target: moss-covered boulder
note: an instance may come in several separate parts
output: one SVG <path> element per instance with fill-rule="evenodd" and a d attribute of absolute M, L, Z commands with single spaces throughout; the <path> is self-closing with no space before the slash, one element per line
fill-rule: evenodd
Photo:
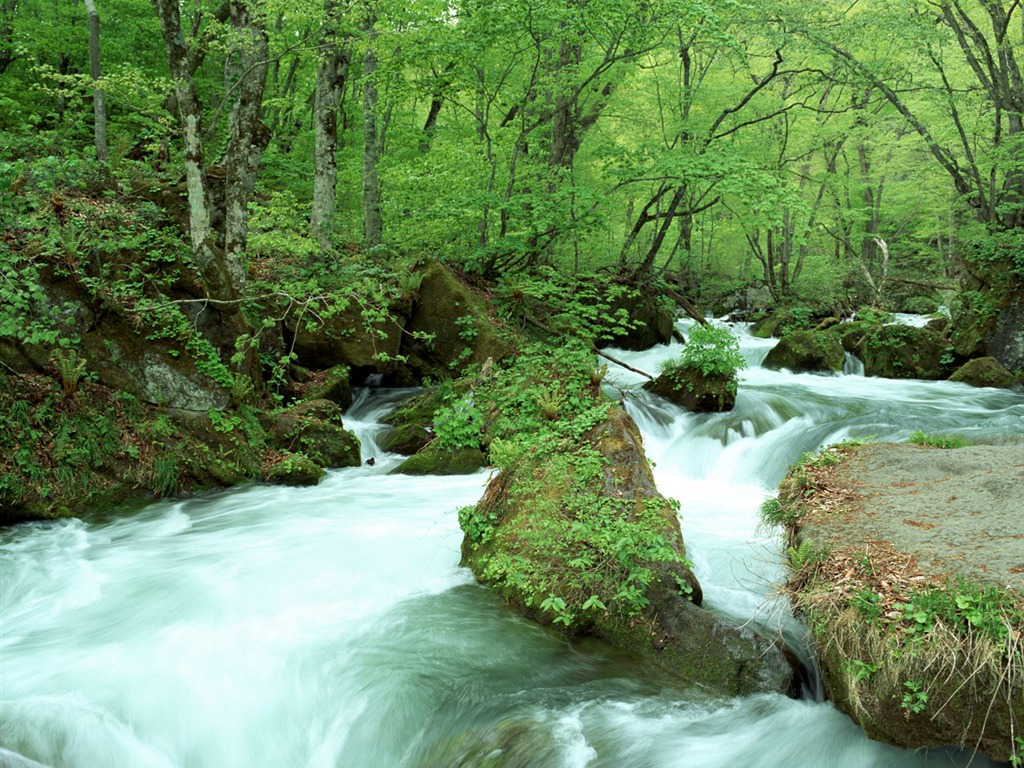
<path fill-rule="evenodd" d="M 411 456 L 425 448 L 434 437 L 430 427 L 411 423 L 391 428 L 377 439 L 381 449 L 388 452 L 406 456 Z"/>
<path fill-rule="evenodd" d="M 320 308 L 320 312 L 308 312 L 286 316 L 284 330 L 286 344 L 296 353 L 299 364 L 314 371 L 330 369 L 339 366 L 346 366 L 363 374 L 375 372 L 401 376 L 400 366 L 397 362 L 407 319 L 396 310 L 371 318 L 364 317 L 363 308 L 357 304 L 351 304 L 339 311 L 336 307 Z"/>
<path fill-rule="evenodd" d="M 324 467 L 305 456 L 297 453 L 285 452 L 277 463 L 270 466 L 265 473 L 265 478 L 268 483 L 299 487 L 317 485 L 326 473 Z"/>
<path fill-rule="evenodd" d="M 484 299 L 464 284 L 445 266 L 437 262 L 430 262 L 423 269 L 415 303 L 403 339 L 402 354 L 407 357 L 408 365 L 422 377 L 427 376 L 437 379 L 458 375 L 471 365 L 483 365 L 488 359 L 499 360 L 509 354 L 509 349 L 496 331 L 496 324 Z"/>
<path fill-rule="evenodd" d="M 335 403 L 343 410 L 349 408 L 353 401 L 349 366 L 339 365 L 318 373 L 311 374 L 306 386 L 303 388 L 302 399 L 307 400 L 327 400 Z"/>
<path fill-rule="evenodd" d="M 582 434 L 571 450 L 535 449 L 522 451 L 490 482 L 482 501 L 459 512 L 465 536 L 462 547 L 463 563 L 469 566 L 478 580 L 491 587 L 525 615 L 574 635 L 596 635 L 686 679 L 725 695 L 790 690 L 793 669 L 773 645 L 700 607 L 702 590 L 687 561 L 675 505 L 658 493 L 634 421 L 622 410 L 609 406 L 586 412 L 587 423 L 605 415 Z"/>
<path fill-rule="evenodd" d="M 301 454 L 321 466 L 327 468 L 360 466 L 360 443 L 354 434 L 344 429 L 340 407 L 336 403 L 326 400 L 308 400 L 276 413 L 267 414 L 262 417 L 273 446 L 283 451 Z"/>
<path fill-rule="evenodd" d="M 486 465 L 486 457 L 479 447 L 471 446 L 449 449 L 440 447 L 439 443 L 435 440 L 400 464 L 391 474 L 424 475 L 428 474 L 443 475 L 469 474 L 478 470 Z"/>
<path fill-rule="evenodd" d="M 731 410 L 734 406 L 737 392 L 737 383 L 735 375 L 717 374 L 705 374 L 693 366 L 677 365 L 666 368 L 659 376 L 644 385 L 644 389 L 667 399 L 693 412 L 722 412 Z"/>
<path fill-rule="evenodd" d="M 949 343 L 943 336 L 928 328 L 920 328 L 898 324 L 890 324 L 872 328 L 866 332 L 858 350 L 860 358 L 865 365 L 865 375 L 892 378 L 907 378 L 931 380 L 945 379 L 948 375 Z"/>
<path fill-rule="evenodd" d="M 1009 371 L 995 357 L 981 357 L 967 362 L 953 373 L 950 377 L 951 381 L 966 383 L 976 387 L 988 387 L 1012 389 L 1017 390 L 1022 388 L 1021 381 Z"/>
<path fill-rule="evenodd" d="M 659 344 L 666 344 L 672 340 L 676 317 L 666 308 L 666 302 L 659 301 L 655 295 L 633 291 L 625 291 L 611 301 L 609 313 L 615 315 L 624 312 L 633 326 L 630 330 L 610 333 L 604 338 L 598 339 L 597 346 L 601 348 L 611 346 L 631 350 L 644 350 Z"/>
<path fill-rule="evenodd" d="M 815 330 L 794 332 L 786 335 L 769 352 L 763 362 L 763 367 L 775 370 L 787 369 L 795 373 L 808 372 L 838 372 L 842 370 L 845 359 L 844 350 L 838 336 L 833 333 Z"/>

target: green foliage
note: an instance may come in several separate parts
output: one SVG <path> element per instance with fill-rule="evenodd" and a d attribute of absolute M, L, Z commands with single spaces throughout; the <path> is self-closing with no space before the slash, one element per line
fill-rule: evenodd
<path fill-rule="evenodd" d="M 878 670 L 878 665 L 870 663 L 864 662 L 858 659 L 853 659 L 849 665 L 849 670 L 855 684 L 864 681 L 869 680 Z"/>
<path fill-rule="evenodd" d="M 710 324 L 694 326 L 689 333 L 689 337 L 677 360 L 666 363 L 666 369 L 674 367 L 690 368 L 699 371 L 705 376 L 735 377 L 738 371 L 745 367 L 745 361 L 739 349 L 739 342 L 728 329 Z"/>
<path fill-rule="evenodd" d="M 483 414 L 474 402 L 474 393 L 469 391 L 459 396 L 452 395 L 450 401 L 436 410 L 433 419 L 435 436 L 441 448 L 451 450 L 479 447 L 484 419 Z"/>
<path fill-rule="evenodd" d="M 79 358 L 74 349 L 63 350 L 59 349 L 54 352 L 52 361 L 60 377 L 64 393 L 68 396 L 74 396 L 77 390 L 79 382 L 86 371 L 87 364 L 86 360 Z"/>
<path fill-rule="evenodd" d="M 929 698 L 928 694 L 924 689 L 924 685 L 922 681 L 917 680 L 913 681 L 907 681 L 903 683 L 905 690 L 901 703 L 902 708 L 909 713 L 919 714 L 925 710 Z"/>
<path fill-rule="evenodd" d="M 909 436 L 908 441 L 912 444 L 936 448 L 951 449 L 966 447 L 974 444 L 973 442 L 964 438 L 953 435 L 939 435 L 927 434 L 920 430 L 914 432 Z"/>

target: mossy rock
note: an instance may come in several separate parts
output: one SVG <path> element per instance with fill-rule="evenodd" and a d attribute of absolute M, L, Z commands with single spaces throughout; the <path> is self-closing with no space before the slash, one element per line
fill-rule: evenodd
<path fill-rule="evenodd" d="M 798 331 L 786 335 L 772 348 L 764 359 L 763 366 L 772 370 L 787 369 L 794 373 L 809 372 L 838 372 L 842 370 L 845 359 L 844 349 L 838 337 L 832 333 L 816 331 Z"/>
<path fill-rule="evenodd" d="M 859 357 L 864 363 L 866 375 L 891 378 L 937 380 L 946 378 L 948 374 L 947 366 L 948 342 L 942 336 L 927 328 L 919 328 L 903 325 L 893 324 L 873 328 L 867 332 L 859 349 Z"/>
<path fill-rule="evenodd" d="M 301 453 L 285 452 L 281 461 L 271 466 L 265 474 L 265 481 L 274 484 L 300 487 L 317 485 L 326 473 L 324 467 Z"/>
<path fill-rule="evenodd" d="M 597 347 L 601 348 L 612 346 L 629 350 L 645 350 L 658 344 L 667 344 L 672 340 L 675 323 L 675 317 L 663 307 L 656 297 L 646 293 L 638 296 L 635 292 L 626 292 L 611 302 L 609 312 L 612 316 L 621 310 L 625 310 L 630 320 L 637 325 L 629 331 L 613 334 L 608 338 L 598 339 Z"/>
<path fill-rule="evenodd" d="M 264 415 L 263 420 L 270 435 L 272 446 L 280 450 L 300 453 L 324 467 L 350 467 L 359 466 L 361 462 L 359 441 L 355 435 L 344 429 L 340 406 L 328 400 L 306 400 L 283 411 Z"/>
<path fill-rule="evenodd" d="M 342 366 L 366 371 L 393 374 L 398 367 L 396 363 L 407 319 L 398 312 L 389 312 L 385 317 L 367 323 L 358 304 L 352 304 L 344 310 L 321 318 L 309 313 L 299 316 L 289 315 L 285 320 L 285 341 L 292 345 L 300 365 L 316 371 Z"/>
<path fill-rule="evenodd" d="M 416 424 L 406 424 L 391 429 L 379 438 L 378 442 L 382 450 L 406 456 L 411 456 L 422 450 L 434 437 L 431 430 Z"/>
<path fill-rule="evenodd" d="M 705 375 L 700 370 L 683 366 L 675 366 L 668 368 L 653 380 L 646 383 L 644 389 L 667 399 L 693 412 L 722 412 L 731 410 L 735 404 L 737 388 L 736 376 L 716 375 Z"/>
<path fill-rule="evenodd" d="M 350 407 L 353 401 L 349 367 L 344 365 L 335 366 L 320 374 L 313 377 L 303 396 L 303 400 L 326 400 L 336 403 L 344 410 Z"/>
<path fill-rule="evenodd" d="M 459 475 L 473 473 L 486 465 L 486 459 L 480 448 L 468 447 L 453 449 L 440 448 L 436 440 L 409 458 L 392 471 L 391 474 L 426 475 Z"/>
<path fill-rule="evenodd" d="M 763 691 L 789 691 L 793 678 L 792 668 L 775 647 L 699 606 L 702 596 L 699 583 L 683 558 L 685 551 L 675 506 L 658 493 L 635 422 L 621 409 L 611 407 L 606 419 L 585 434 L 577 450 L 545 455 L 534 451 L 525 453 L 490 481 L 484 496 L 477 506 L 460 511 L 460 521 L 466 534 L 462 548 L 463 560 L 478 580 L 492 588 L 525 616 L 549 625 L 557 619 L 557 611 L 545 605 L 544 596 L 555 596 L 571 605 L 571 617 L 562 630 L 571 636 L 589 635 L 604 639 L 690 682 L 728 696 Z M 646 541 L 653 548 L 634 551 L 628 542 Z M 642 601 L 626 595 L 634 587 L 642 590 Z M 604 458 L 594 465 L 594 455 Z"/>
<path fill-rule="evenodd" d="M 489 358 L 497 361 L 509 355 L 509 348 L 496 331 L 496 320 L 490 315 L 487 302 L 465 285 L 446 267 L 438 262 L 429 262 L 423 270 L 415 304 L 407 326 L 401 353 L 407 357 L 409 366 L 422 377 L 445 378 L 462 373 L 468 366 L 484 364 Z"/>
<path fill-rule="evenodd" d="M 994 357 L 983 357 L 969 361 L 954 372 L 950 377 L 951 381 L 966 383 L 976 387 L 989 387 L 1016 390 L 1021 389 L 1021 382 Z"/>

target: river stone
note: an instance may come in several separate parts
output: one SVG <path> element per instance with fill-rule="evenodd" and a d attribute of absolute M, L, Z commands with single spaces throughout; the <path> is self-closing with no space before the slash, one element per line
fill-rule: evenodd
<path fill-rule="evenodd" d="M 845 354 L 841 343 L 835 334 L 816 330 L 814 331 L 797 331 L 786 335 L 769 351 L 763 362 L 763 367 L 773 370 L 787 369 L 794 373 L 811 372 L 841 372 L 845 359 Z"/>
<path fill-rule="evenodd" d="M 611 346 L 629 350 L 645 350 L 658 344 L 667 344 L 672 340 L 675 323 L 675 317 L 663 308 L 654 296 L 645 293 L 639 296 L 629 290 L 610 302 L 609 314 L 614 315 L 624 309 L 636 327 L 625 332 L 612 334 L 609 338 L 598 339 L 597 347 L 602 348 Z"/>
<path fill-rule="evenodd" d="M 682 365 L 667 367 L 659 376 L 644 385 L 644 389 L 651 392 L 694 412 L 723 412 L 731 410 L 735 404 L 737 385 L 736 377 L 723 375 L 706 375 L 696 368 Z"/>
<path fill-rule="evenodd" d="M 340 365 L 335 366 L 316 376 L 304 393 L 303 400 L 328 400 L 337 404 L 344 410 L 350 407 L 353 401 L 349 366 Z"/>
<path fill-rule="evenodd" d="M 283 460 L 268 469 L 265 476 L 267 483 L 299 487 L 317 485 L 325 474 L 325 469 L 308 457 L 298 453 L 285 452 Z"/>
<path fill-rule="evenodd" d="M 426 475 L 456 475 L 472 473 L 485 466 L 487 460 L 479 447 L 466 447 L 454 449 L 441 448 L 435 440 L 417 453 L 411 456 L 389 474 Z"/>
<path fill-rule="evenodd" d="M 991 387 L 1017 390 L 1022 388 L 1022 383 L 994 357 L 981 357 L 967 362 L 950 376 L 951 381 L 966 383 L 976 387 Z"/>
<path fill-rule="evenodd" d="M 646 563 L 654 575 L 642 593 L 648 602 L 638 615 L 630 617 L 617 609 L 616 593 L 623 585 L 606 588 L 603 581 L 592 582 L 588 588 L 610 609 L 583 617 L 570 633 L 602 638 L 690 682 L 729 697 L 763 691 L 790 691 L 794 682 L 793 667 L 774 644 L 702 607 L 702 588 L 691 570 L 682 562 L 659 560 Z M 544 532 L 564 523 L 558 516 L 573 508 L 572 495 L 578 493 L 553 466 L 573 460 L 571 456 L 555 457 L 527 452 L 490 480 L 484 496 L 474 509 L 472 519 L 493 521 L 493 532 L 482 535 L 464 521 L 463 563 L 469 566 L 478 580 L 492 588 L 525 616 L 549 624 L 553 617 L 534 602 L 530 584 L 507 578 L 503 563 L 511 559 L 540 583 L 556 584 L 577 567 L 552 547 Z M 655 533 L 679 554 L 686 555 L 675 507 L 658 493 L 636 424 L 623 410 L 612 407 L 607 418 L 583 436 L 583 441 L 591 445 L 607 460 L 590 490 L 609 500 L 609 508 L 618 510 L 639 537 Z M 581 542 L 580 551 L 603 552 L 603 545 L 596 540 L 592 543 Z M 680 593 L 683 587 L 690 591 L 689 599 Z"/>
<path fill-rule="evenodd" d="M 858 354 L 865 367 L 865 375 L 890 378 L 936 380 L 945 379 L 948 373 L 946 361 L 950 345 L 941 335 L 928 328 L 919 328 L 898 324 L 888 324 L 868 330 L 858 348 Z"/>

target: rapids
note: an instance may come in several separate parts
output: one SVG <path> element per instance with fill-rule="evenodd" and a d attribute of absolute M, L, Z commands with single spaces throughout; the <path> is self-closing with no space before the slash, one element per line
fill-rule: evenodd
<path fill-rule="evenodd" d="M 19 764 L 7 749 L 55 768 L 351 768 L 494 765 L 582 768 L 839 766 L 845 768 L 969 765 L 969 755 L 949 752 L 904 752 L 871 741 L 812 691 L 801 701 L 772 695 L 720 700 L 636 664 L 596 642 L 571 644 L 510 612 L 459 566 L 458 508 L 479 498 L 489 474 L 448 477 L 388 476 L 398 458 L 379 454 L 376 421 L 404 392 L 364 393 L 345 418 L 376 465 L 333 471 L 318 487 L 298 489 L 254 485 L 198 498 L 158 502 L 127 518 L 99 510 L 88 520 L 27 524 L 0 531 L 0 768 Z M 742 374 L 736 408 L 729 414 L 693 415 L 645 394 L 639 376 L 617 368 L 606 379 L 641 426 L 660 490 L 681 500 L 683 531 L 709 606 L 800 644 L 804 633 L 772 593 L 782 571 L 778 539 L 758 526 L 757 508 L 802 453 L 847 437 L 904 440 L 915 430 L 958 434 L 980 442 L 1016 442 L 1024 438 L 1024 396 L 958 384 L 771 372 L 758 366 L 773 342 L 755 339 L 737 328 L 748 367 Z M 653 373 L 675 346 L 615 355 Z M 516 760 L 484 762 L 503 743 Z"/>

